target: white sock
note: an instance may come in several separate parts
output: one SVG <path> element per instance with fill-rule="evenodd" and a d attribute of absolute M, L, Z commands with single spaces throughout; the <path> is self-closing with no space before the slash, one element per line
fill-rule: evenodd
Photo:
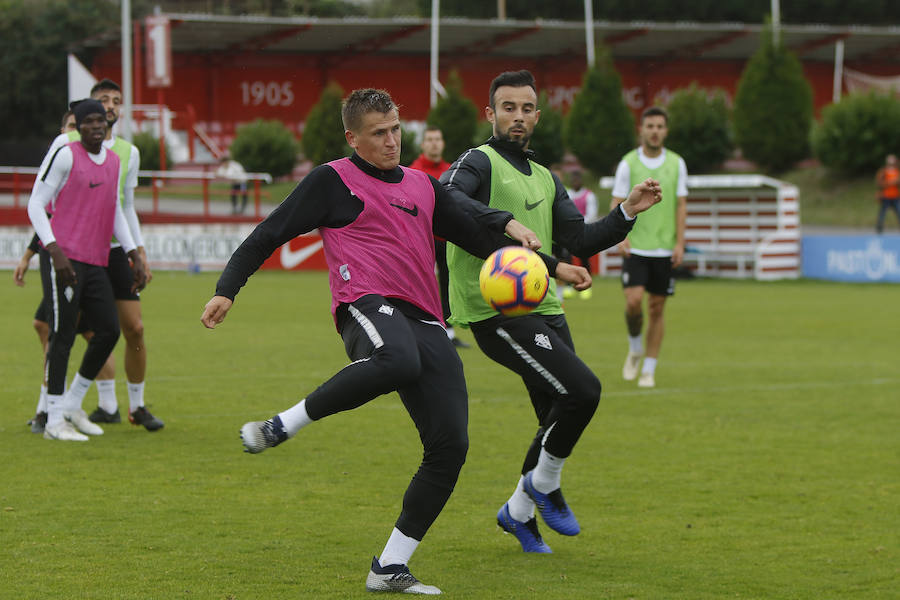
<path fill-rule="evenodd" d="M 306 400 L 305 398 L 297 404 L 278 415 L 280 417 L 289 437 L 293 437 L 299 430 L 313 422 L 306 411 L 305 404 Z"/>
<path fill-rule="evenodd" d="M 98 378 L 95 382 L 97 386 L 99 398 L 98 402 L 98 406 L 106 412 L 111 414 L 116 412 L 117 408 L 117 402 L 115 386 L 115 379 L 98 380 Z"/>
<path fill-rule="evenodd" d="M 64 395 L 54 395 L 48 393 L 46 397 L 47 401 L 47 411 L 48 415 L 47 426 L 55 426 L 61 424 L 64 420 L 63 414 L 64 412 Z"/>
<path fill-rule="evenodd" d="M 42 384 L 40 390 L 40 394 L 38 403 L 36 409 L 36 413 L 47 412 L 47 388 L 46 384 Z"/>
<path fill-rule="evenodd" d="M 641 335 L 636 336 L 628 336 L 629 344 L 629 349 L 632 354 L 643 354 L 643 350 L 642 339 Z"/>
<path fill-rule="evenodd" d="M 532 473 L 532 483 L 535 489 L 542 493 L 549 493 L 561 487 L 561 472 L 566 459 L 553 456 L 542 448 L 539 457 L 538 462 Z"/>
<path fill-rule="evenodd" d="M 390 536 L 379 558 L 379 564 L 383 567 L 394 564 L 407 565 L 411 557 L 420 542 L 404 534 L 398 529 L 394 527 Z"/>
<path fill-rule="evenodd" d="M 654 374 L 657 363 L 657 358 L 652 358 L 646 357 L 648 358 L 644 358 L 643 364 L 641 372 L 644 373 Z"/>
<path fill-rule="evenodd" d="M 526 522 L 535 516 L 535 505 L 533 501 L 524 490 L 523 485 L 524 476 L 520 476 L 517 486 L 507 503 L 510 515 L 515 520 L 521 522 Z"/>
<path fill-rule="evenodd" d="M 76 411 L 82 409 L 83 400 L 93 381 L 85 378 L 78 373 L 76 373 L 68 390 L 65 395 L 65 410 L 70 411 Z"/>
<path fill-rule="evenodd" d="M 144 399 L 143 399 L 145 383 L 143 381 L 139 383 L 133 383 L 129 381 L 127 384 L 128 395 L 129 399 L 129 412 L 133 412 L 138 408 L 144 406 Z"/>

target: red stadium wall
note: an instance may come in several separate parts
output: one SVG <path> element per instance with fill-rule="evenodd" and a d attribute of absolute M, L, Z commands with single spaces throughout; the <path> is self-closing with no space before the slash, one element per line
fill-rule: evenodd
<path fill-rule="evenodd" d="M 306 115 L 328 81 L 335 81 L 346 91 L 365 85 L 388 89 L 401 105 L 401 114 L 407 120 L 424 120 L 429 106 L 428 76 L 429 60 L 427 56 L 381 58 L 373 56 L 354 58 L 318 58 L 290 55 L 239 54 L 226 56 L 199 54 L 175 54 L 173 85 L 163 91 L 163 102 L 181 116 L 191 105 L 198 119 L 212 135 L 230 139 L 236 125 L 258 118 L 281 120 L 299 135 Z M 615 63 L 622 77 L 624 92 L 629 105 L 637 114 L 658 96 L 663 99 L 676 90 L 696 82 L 703 88 L 723 88 L 732 97 L 744 66 L 744 62 L 704 61 L 650 61 L 622 60 Z M 462 76 L 465 94 L 480 107 L 484 107 L 490 80 L 502 70 L 526 68 L 534 73 L 541 88 L 549 93 L 552 104 L 566 111 L 580 85 L 583 69 L 582 59 L 568 61 L 524 60 L 514 62 L 473 57 L 457 63 L 444 60 L 440 75 L 444 82 L 451 69 L 456 69 Z M 831 63 L 808 63 L 803 66 L 813 89 L 816 112 L 831 101 L 833 69 Z M 112 49 L 94 59 L 92 71 L 96 76 L 120 77 L 118 49 Z M 136 81 L 133 101 L 137 104 L 156 104 L 157 92 Z M 878 65 L 867 64 L 863 68 L 866 72 L 878 73 Z"/>

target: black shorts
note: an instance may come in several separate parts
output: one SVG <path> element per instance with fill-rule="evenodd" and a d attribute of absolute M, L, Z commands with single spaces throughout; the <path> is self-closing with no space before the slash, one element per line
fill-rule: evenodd
<path fill-rule="evenodd" d="M 45 300 L 47 299 L 43 297 L 34 315 L 34 320 L 49 324 L 52 317 L 50 303 Z M 83 334 L 92 330 L 87 318 L 84 313 L 80 313 L 76 330 L 76 334 Z"/>
<path fill-rule="evenodd" d="M 649 293 L 664 296 L 674 295 L 675 280 L 674 281 L 671 257 L 649 257 L 632 254 L 623 259 L 621 280 L 623 288 L 641 286 L 645 288 Z"/>
<path fill-rule="evenodd" d="M 45 294 L 34 313 L 34 320 L 49 324 L 51 323 L 52 316 L 52 307 Z M 79 317 L 76 329 L 76 334 L 81 334 L 92 330 L 83 312 Z M 42 249 L 38 252 L 40 257 L 41 252 L 47 252 Z M 49 260 L 47 257 L 43 260 Z"/>
<path fill-rule="evenodd" d="M 110 248 L 109 260 L 106 270 L 112 286 L 115 300 L 139 300 L 139 294 L 131 292 L 131 288 L 134 282 L 134 275 L 126 254 L 121 246 Z"/>

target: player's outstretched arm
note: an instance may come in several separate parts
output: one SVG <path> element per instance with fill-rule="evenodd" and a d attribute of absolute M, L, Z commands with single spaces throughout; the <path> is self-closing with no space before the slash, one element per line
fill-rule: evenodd
<path fill-rule="evenodd" d="M 628 216 L 632 217 L 650 208 L 662 200 L 661 189 L 658 182 L 650 178 L 634 186 L 622 205 Z"/>
<path fill-rule="evenodd" d="M 213 329 L 224 320 L 233 303 L 232 299 L 222 296 L 214 296 L 206 305 L 203 313 L 201 317 L 201 321 L 206 328 Z"/>

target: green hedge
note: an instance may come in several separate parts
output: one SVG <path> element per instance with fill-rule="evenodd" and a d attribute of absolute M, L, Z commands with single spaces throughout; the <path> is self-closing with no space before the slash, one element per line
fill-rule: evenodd
<path fill-rule="evenodd" d="M 316 166 L 351 154 L 351 150 L 346 142 L 341 115 L 341 110 L 343 91 L 339 85 L 332 82 L 324 88 L 318 102 L 312 107 L 306 117 L 302 139 L 302 146 L 305 156 Z"/>
<path fill-rule="evenodd" d="M 771 29 L 766 28 L 761 36 L 760 47 L 748 62 L 738 84 L 735 100 L 733 120 L 736 140 L 746 158 L 755 162 L 767 171 L 774 172 L 784 171 L 800 160 L 810 156 L 809 137 L 813 116 L 813 102 L 811 86 L 804 76 L 802 65 L 795 55 L 780 45 L 773 47 Z"/>
<path fill-rule="evenodd" d="M 473 102 L 463 95 L 461 79 L 456 71 L 451 71 L 448 77 L 448 81 L 445 87 L 447 94 L 440 98 L 428 114 L 426 120 L 427 125 L 435 126 L 441 129 L 445 144 L 443 156 L 445 160 L 452 163 L 464 152 L 473 146 L 473 141 L 475 137 L 479 118 L 479 110 Z"/>
<path fill-rule="evenodd" d="M 621 80 L 607 51 L 599 52 L 595 66 L 584 74 L 580 92 L 576 95 L 565 121 L 564 138 L 566 145 L 584 167 L 598 175 L 612 174 L 621 157 L 636 146 L 634 117 L 623 100 Z"/>
<path fill-rule="evenodd" d="M 702 173 L 717 170 L 733 151 L 732 135 L 730 129 L 730 114 L 725 93 L 721 90 L 710 91 L 700 88 L 694 83 L 690 87 L 676 91 L 672 96 L 667 106 L 669 117 L 669 132 L 665 144 L 681 155 L 691 173 Z"/>
<path fill-rule="evenodd" d="M 890 153 L 900 154 L 900 100 L 891 95 L 870 92 L 849 95 L 838 103 L 827 106 L 823 111 L 821 124 L 813 130 L 812 143 L 815 156 L 830 170 L 842 174 L 855 175 L 875 172 L 884 162 L 885 156 Z"/>
<path fill-rule="evenodd" d="M 275 178 L 292 173 L 299 148 L 296 140 L 290 130 L 280 121 L 258 119 L 250 123 L 238 127 L 236 136 L 230 148 L 230 155 L 249 172 L 266 172 Z"/>

